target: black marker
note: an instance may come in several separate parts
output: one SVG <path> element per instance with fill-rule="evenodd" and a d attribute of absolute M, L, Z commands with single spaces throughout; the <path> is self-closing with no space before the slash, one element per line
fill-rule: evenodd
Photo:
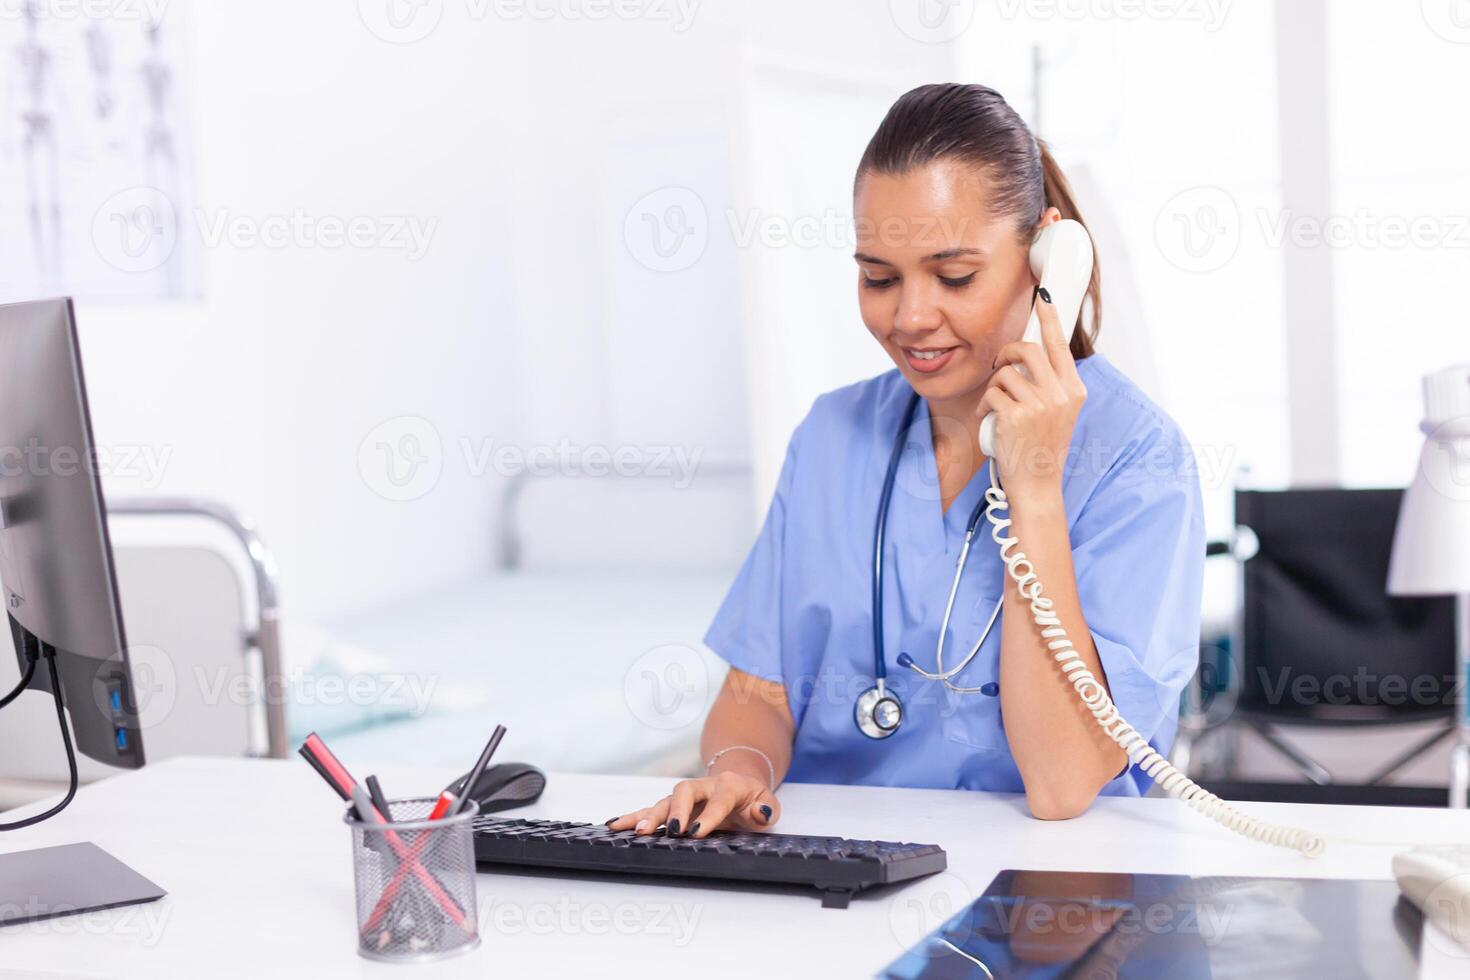
<path fill-rule="evenodd" d="M 391 811 L 388 801 L 375 775 L 370 775 L 364 780 L 373 805 L 391 822 L 392 818 Z"/>
<path fill-rule="evenodd" d="M 504 725 L 497 725 L 476 764 L 467 777 L 456 800 L 451 811 L 450 816 L 457 814 L 463 808 L 472 791 L 474 786 L 488 765 L 506 731 Z"/>

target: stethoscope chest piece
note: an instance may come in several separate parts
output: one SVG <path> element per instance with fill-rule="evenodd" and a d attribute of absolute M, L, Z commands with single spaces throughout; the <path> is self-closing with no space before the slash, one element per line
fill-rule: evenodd
<path fill-rule="evenodd" d="M 878 685 L 863 692 L 856 701 L 854 707 L 854 719 L 859 730 L 866 736 L 873 739 L 884 739 L 896 732 L 903 721 L 903 705 L 896 695 L 887 691 L 885 685 L 880 680 Z"/>

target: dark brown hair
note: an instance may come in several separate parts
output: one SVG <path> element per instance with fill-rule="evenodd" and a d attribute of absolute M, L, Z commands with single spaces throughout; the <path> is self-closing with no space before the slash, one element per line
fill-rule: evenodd
<path fill-rule="evenodd" d="M 1027 244 L 1047 207 L 1056 207 L 1062 216 L 1085 224 L 1066 178 L 1044 142 L 1034 137 L 1024 121 L 996 90 L 978 84 L 941 83 L 921 86 L 904 94 L 891 107 L 871 139 L 858 166 L 856 181 L 868 173 L 900 175 L 937 161 L 953 160 L 973 167 L 989 181 L 993 190 L 989 206 L 996 215 L 1015 219 L 1021 240 Z M 1083 330 L 1085 303 L 1070 345 L 1075 359 L 1090 356 L 1102 319 L 1099 266 L 1095 260 L 1087 295 L 1091 309 L 1091 329 Z"/>

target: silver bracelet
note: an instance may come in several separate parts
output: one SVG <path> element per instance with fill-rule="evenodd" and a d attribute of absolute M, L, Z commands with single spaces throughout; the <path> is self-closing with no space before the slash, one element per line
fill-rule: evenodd
<path fill-rule="evenodd" d="M 770 758 L 760 749 L 747 745 L 735 745 L 723 749 L 714 754 L 705 765 L 707 773 L 721 757 L 730 752 L 738 750 L 745 750 L 757 754 L 765 763 L 768 769 L 769 777 L 768 785 L 771 792 L 775 790 L 775 781 L 774 766 Z"/>

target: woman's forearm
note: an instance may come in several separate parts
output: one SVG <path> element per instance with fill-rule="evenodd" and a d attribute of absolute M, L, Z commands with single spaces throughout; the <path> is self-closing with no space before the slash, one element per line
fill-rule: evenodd
<path fill-rule="evenodd" d="M 1117 776 L 1128 760 L 1125 753 L 1101 730 L 1055 662 L 1036 625 L 1029 605 L 1007 576 L 1004 603 L 1000 683 L 1005 733 L 1025 786 L 1028 804 L 1034 815 L 1046 819 L 1065 819 L 1084 811 L 1105 784 Z M 1020 493 L 1010 496 L 1011 535 L 1018 539 L 1083 664 L 1106 685 L 1106 677 L 1079 602 L 1064 505 L 1059 487 L 1054 492 Z"/>
<path fill-rule="evenodd" d="M 724 753 L 711 769 L 711 773 L 735 771 L 757 778 L 763 783 L 770 782 L 772 790 L 783 780 L 789 767 L 795 726 L 783 686 L 731 668 L 706 720 L 701 739 L 702 760 L 706 761 L 723 750 L 736 746 L 751 746 L 770 759 L 770 768 L 758 753 L 741 749 Z"/>

